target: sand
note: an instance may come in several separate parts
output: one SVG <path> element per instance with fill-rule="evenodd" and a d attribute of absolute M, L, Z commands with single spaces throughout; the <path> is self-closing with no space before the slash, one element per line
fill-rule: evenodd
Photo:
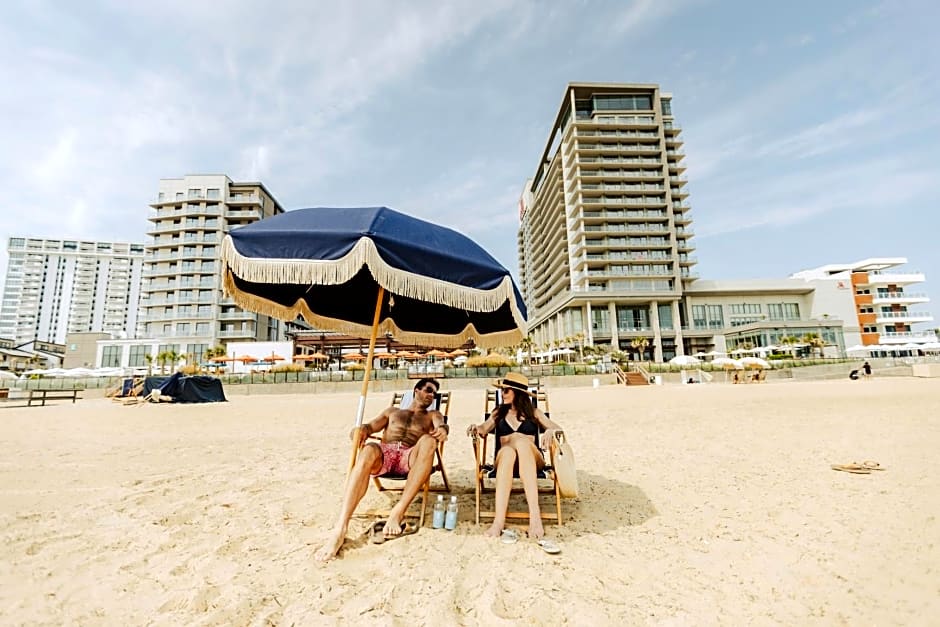
<path fill-rule="evenodd" d="M 448 624 L 687 624 L 890 625 L 935 624 L 940 612 L 940 472 L 936 463 L 940 439 L 940 383 L 925 378 L 858 381 L 643 387 L 561 388 L 550 390 L 552 417 L 565 427 L 577 456 L 581 497 L 563 504 L 571 522 L 546 529 L 564 552 L 550 557 L 524 536 L 515 546 L 486 538 L 473 520 L 472 453 L 464 428 L 481 419 L 482 390 L 455 390 L 450 414 L 453 431 L 444 459 L 462 511 L 455 533 L 422 528 L 417 534 L 373 546 L 362 538 L 370 519 L 355 518 L 339 558 L 324 565 L 311 559 L 336 517 L 349 450 L 347 438 L 358 394 L 238 396 L 223 404 L 122 407 L 101 398 L 41 408 L 0 408 L 0 624 L 164 625 Z M 888 470 L 863 476 L 832 471 L 829 464 L 875 459 Z M 370 488 L 363 507 L 383 506 L 390 498 Z M 379 412 L 391 395 L 377 393 L 368 400 L 368 414 Z"/>

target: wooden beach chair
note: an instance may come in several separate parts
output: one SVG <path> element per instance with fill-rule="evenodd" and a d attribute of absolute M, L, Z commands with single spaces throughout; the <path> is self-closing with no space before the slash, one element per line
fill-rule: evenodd
<path fill-rule="evenodd" d="M 443 462 L 443 443 L 439 443 L 435 455 L 435 460 L 428 478 L 421 490 L 422 499 L 418 527 L 423 526 L 429 501 L 429 494 L 432 490 L 431 485 L 431 479 L 435 474 L 440 473 L 443 483 L 443 487 L 434 488 L 433 491 L 449 491 L 449 484 Z M 404 483 L 407 479 L 407 474 L 387 473 L 373 478 L 373 483 L 378 491 L 383 492 L 387 491 L 401 493 L 404 488 Z M 435 409 L 441 412 L 447 424 L 451 395 L 450 391 L 439 391 L 429 409 Z M 414 391 L 394 392 L 392 400 L 392 406 L 406 408 L 410 406 Z M 362 516 L 388 516 L 391 510 L 368 510 Z M 361 439 L 359 443 L 360 448 L 370 440 L 381 441 L 380 432 Z M 384 482 L 393 482 L 399 484 L 393 487 Z"/>
<path fill-rule="evenodd" d="M 495 518 L 495 510 L 483 510 L 482 503 L 483 493 L 495 494 L 495 479 L 496 475 L 495 460 L 500 446 L 498 438 L 493 434 L 472 437 L 475 463 L 475 496 L 476 524 L 480 523 L 481 518 Z M 538 474 L 540 495 L 554 495 L 554 512 L 540 507 L 542 520 L 554 521 L 559 525 L 563 524 L 561 504 L 562 497 L 559 483 L 551 464 L 550 453 L 542 448 L 542 454 L 547 463 Z M 533 404 L 540 409 L 546 416 L 550 417 L 549 403 L 547 393 L 539 386 L 531 386 L 529 391 L 533 393 Z M 499 390 L 488 388 L 485 392 L 484 421 L 501 402 Z M 527 505 L 520 510 L 512 510 L 512 499 L 511 497 L 506 516 L 507 520 L 529 518 Z M 510 494 L 520 494 L 524 491 L 516 473 Z M 542 430 L 540 428 L 536 444 L 541 448 Z M 493 440 L 492 452 L 490 454 L 488 443 L 491 435 Z"/>

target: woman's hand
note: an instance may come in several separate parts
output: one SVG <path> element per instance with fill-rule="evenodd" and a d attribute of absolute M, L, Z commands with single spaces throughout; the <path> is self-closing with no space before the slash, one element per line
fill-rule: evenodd
<path fill-rule="evenodd" d="M 479 427 L 476 425 L 470 425 L 467 429 L 467 433 L 468 437 L 474 437 L 479 435 Z"/>

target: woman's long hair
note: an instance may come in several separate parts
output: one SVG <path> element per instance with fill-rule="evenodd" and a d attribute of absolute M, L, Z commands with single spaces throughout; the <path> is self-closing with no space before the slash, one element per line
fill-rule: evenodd
<path fill-rule="evenodd" d="M 535 420 L 535 408 L 528 393 L 512 387 L 514 395 L 512 404 L 512 408 L 515 409 L 517 416 L 520 421 L 525 420 Z M 510 404 L 502 403 L 497 407 L 496 424 L 504 420 L 510 408 Z"/>

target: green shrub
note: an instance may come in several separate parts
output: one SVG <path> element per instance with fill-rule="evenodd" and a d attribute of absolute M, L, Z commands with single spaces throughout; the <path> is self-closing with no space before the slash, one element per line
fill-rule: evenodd
<path fill-rule="evenodd" d="M 300 372 L 304 370 L 304 366 L 297 364 L 286 364 L 273 367 L 268 371 L 272 373 L 287 372 Z"/>
<path fill-rule="evenodd" d="M 491 353 L 484 356 L 476 356 L 468 358 L 466 363 L 466 367 L 471 367 L 475 368 L 480 367 L 493 368 L 506 367 L 510 367 L 514 365 L 514 361 L 508 357 L 497 353 Z"/>

